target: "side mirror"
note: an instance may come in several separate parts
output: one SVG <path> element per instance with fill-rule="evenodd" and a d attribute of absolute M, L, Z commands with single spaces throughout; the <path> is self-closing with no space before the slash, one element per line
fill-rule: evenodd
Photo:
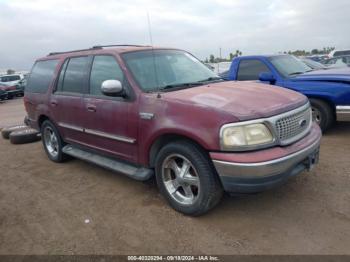
<path fill-rule="evenodd" d="M 268 83 L 273 84 L 276 80 L 274 76 L 271 72 L 263 72 L 259 74 L 259 80 L 263 82 L 270 82 Z"/>
<path fill-rule="evenodd" d="M 101 90 L 104 95 L 109 96 L 119 96 L 121 95 L 123 90 L 122 83 L 118 80 L 105 80 L 102 84 L 101 86 Z"/>

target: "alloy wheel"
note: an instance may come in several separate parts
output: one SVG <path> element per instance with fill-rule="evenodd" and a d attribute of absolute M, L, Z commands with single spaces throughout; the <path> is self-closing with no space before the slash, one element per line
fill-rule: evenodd
<path fill-rule="evenodd" d="M 58 140 L 56 135 L 52 128 L 48 126 L 46 126 L 44 130 L 44 138 L 45 146 L 48 152 L 52 157 L 56 157 L 58 154 L 58 148 L 59 148 L 58 144 Z"/>
<path fill-rule="evenodd" d="M 162 167 L 162 176 L 163 182 L 167 191 L 172 198 L 179 203 L 183 205 L 190 205 L 194 204 L 197 200 L 199 196 L 200 190 L 200 182 L 198 174 L 195 168 L 191 162 L 183 156 L 178 154 L 174 154 L 167 157 L 164 161 Z"/>

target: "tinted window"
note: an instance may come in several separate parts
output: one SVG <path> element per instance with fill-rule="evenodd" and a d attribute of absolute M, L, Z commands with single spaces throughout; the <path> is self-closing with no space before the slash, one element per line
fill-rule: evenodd
<path fill-rule="evenodd" d="M 111 56 L 95 56 L 92 67 L 90 79 L 90 94 L 97 95 L 103 95 L 101 91 L 101 86 L 104 80 L 118 80 L 122 82 L 122 84 L 124 80 L 124 76 L 122 71 L 115 58 Z"/>
<path fill-rule="evenodd" d="M 62 90 L 63 92 L 84 93 L 85 87 L 85 74 L 87 66 L 88 61 L 88 57 L 78 57 L 76 58 L 71 58 L 69 61 L 63 77 L 63 83 Z"/>
<path fill-rule="evenodd" d="M 237 80 L 259 80 L 259 74 L 263 72 L 270 72 L 269 68 L 262 62 L 258 60 L 242 60 L 239 64 L 239 68 L 237 76 Z"/>
<path fill-rule="evenodd" d="M 45 61 L 40 61 L 36 62 L 32 70 L 26 86 L 26 92 L 39 93 L 46 93 L 52 80 L 53 80 L 55 69 L 58 63 L 58 60 L 47 60 Z"/>

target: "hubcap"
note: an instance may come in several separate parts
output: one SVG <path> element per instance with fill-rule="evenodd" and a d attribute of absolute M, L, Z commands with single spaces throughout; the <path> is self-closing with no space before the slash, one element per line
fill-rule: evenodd
<path fill-rule="evenodd" d="M 322 117 L 321 112 L 317 109 L 318 108 L 312 107 L 312 117 L 313 121 L 314 121 L 318 124 L 320 124 L 322 119 Z"/>
<path fill-rule="evenodd" d="M 191 205 L 196 202 L 199 196 L 200 188 L 200 183 L 197 171 L 189 160 L 183 156 L 178 154 L 174 154 L 167 157 L 164 161 L 162 167 L 162 176 L 165 187 L 171 197 L 179 203 L 183 205 Z"/>
<path fill-rule="evenodd" d="M 52 157 L 56 157 L 58 154 L 58 142 L 57 137 L 55 133 L 51 127 L 47 126 L 44 130 L 44 140 L 46 148 L 48 152 Z"/>

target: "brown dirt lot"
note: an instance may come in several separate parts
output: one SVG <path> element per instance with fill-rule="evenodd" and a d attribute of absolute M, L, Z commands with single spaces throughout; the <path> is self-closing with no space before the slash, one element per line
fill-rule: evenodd
<path fill-rule="evenodd" d="M 334 128 L 323 139 L 321 150 L 320 163 L 313 171 L 291 179 L 282 187 L 259 194 L 241 197 L 225 197 L 219 206 L 206 215 L 198 218 L 186 217 L 172 210 L 160 196 L 154 184 L 134 181 L 124 176 L 103 169 L 78 160 L 72 160 L 62 164 L 57 164 L 48 160 L 40 143 L 20 145 L 12 145 L 7 141 L 0 138 L 0 254 L 177 254 L 207 253 L 216 254 L 350 254 L 350 124 L 341 123 Z M 0 126 L 12 122 L 20 123 L 24 115 L 21 99 L 0 103 Z M 16 108 L 22 111 L 18 116 L 5 119 L 7 112 Z"/>

